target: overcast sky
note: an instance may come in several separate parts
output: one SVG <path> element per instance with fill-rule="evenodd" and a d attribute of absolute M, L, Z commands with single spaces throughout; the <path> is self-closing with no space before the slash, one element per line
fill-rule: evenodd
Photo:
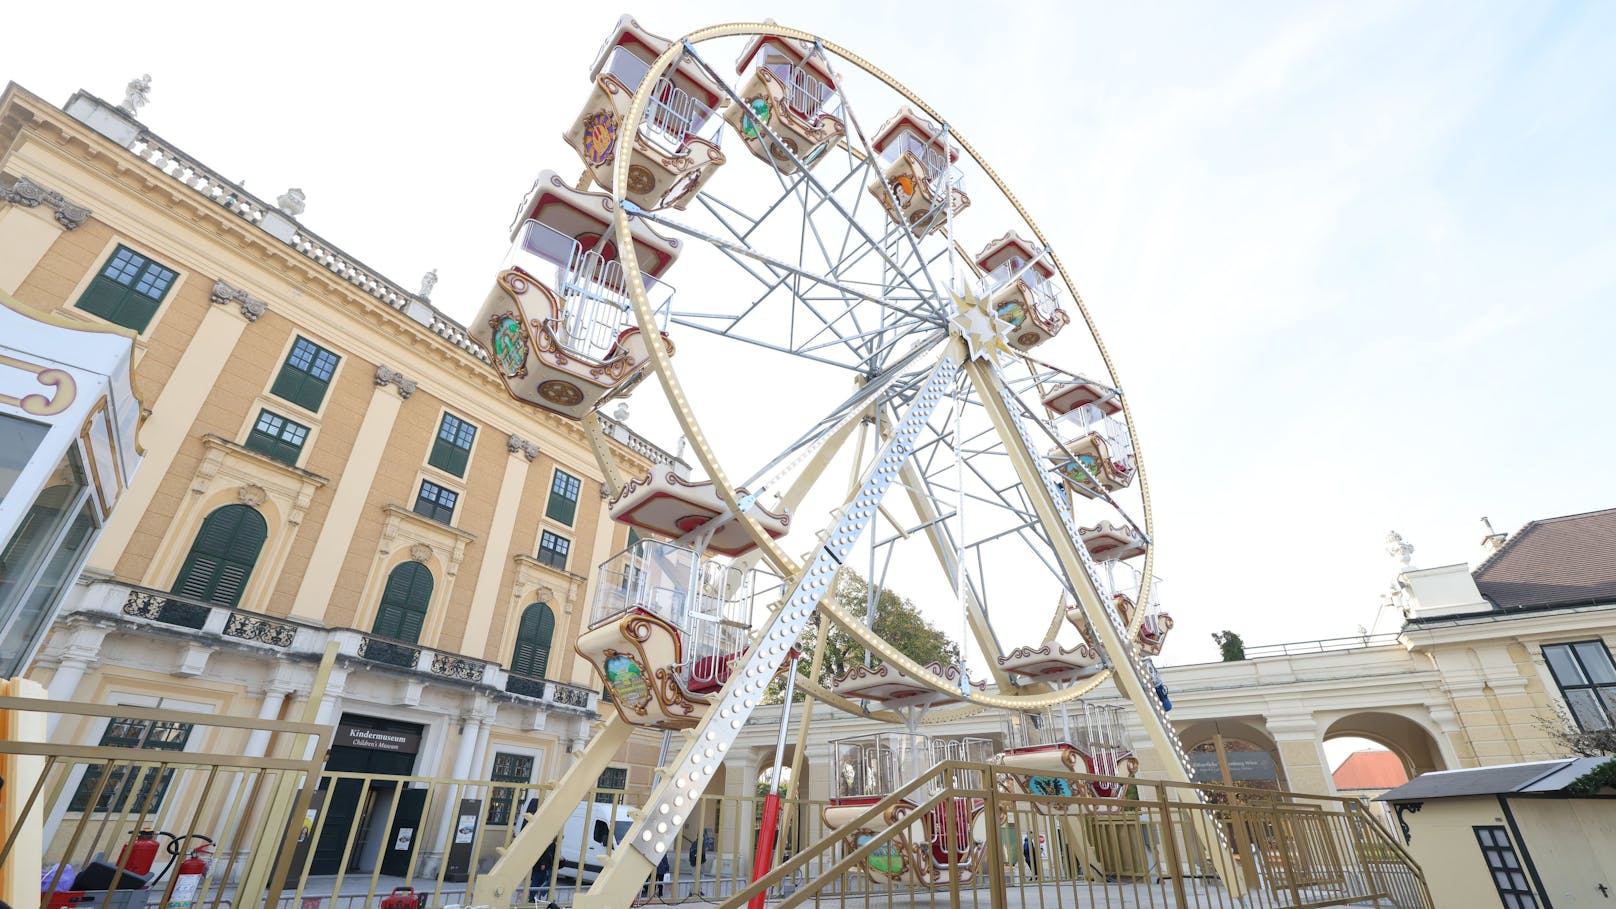
<path fill-rule="evenodd" d="M 1209 632 L 1231 628 L 1255 645 L 1395 629 L 1394 617 L 1376 615 L 1392 573 L 1383 538 L 1393 528 L 1413 543 L 1422 567 L 1475 559 L 1482 514 L 1504 531 L 1536 518 L 1616 506 L 1605 462 L 1616 441 L 1610 414 L 1616 261 L 1616 5 L 1348 4 L 857 4 L 680 3 L 632 10 L 646 27 L 670 37 L 706 24 L 768 17 L 821 34 L 871 59 L 944 111 L 1026 203 L 1069 268 L 1112 350 L 1139 424 L 1155 502 L 1159 565 L 1178 625 L 1164 662 L 1214 659 Z M 79 87 L 116 102 L 132 75 L 152 74 L 149 128 L 266 199 L 296 185 L 308 194 L 307 226 L 411 290 L 429 267 L 440 271 L 434 302 L 464 320 L 475 311 L 505 251 L 512 210 L 540 168 L 573 173 L 577 159 L 558 138 L 587 93 L 586 69 L 619 9 L 587 5 L 458 3 L 365 16 L 338 4 L 29 4 L 8 11 L 0 74 L 60 105 Z"/>

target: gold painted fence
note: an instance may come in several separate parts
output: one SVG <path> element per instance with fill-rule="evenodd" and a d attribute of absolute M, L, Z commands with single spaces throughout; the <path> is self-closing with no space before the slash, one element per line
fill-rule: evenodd
<path fill-rule="evenodd" d="M 773 871 L 755 885 L 749 879 L 762 798 L 708 795 L 686 822 L 676 849 L 638 893 L 635 903 L 699 903 L 737 909 L 761 891 L 772 906 L 939 906 L 1002 909 L 1013 907 L 1294 907 L 1367 905 L 1419 909 L 1432 906 L 1422 873 L 1394 837 L 1353 799 L 1059 773 L 1042 776 L 1029 795 L 1025 775 L 996 765 L 948 762 L 929 771 L 829 829 L 822 800 L 786 798 Z M 7 824 L 0 832 L 0 879 L 41 880 L 41 908 L 162 909 L 185 901 L 174 896 L 179 859 L 211 839 L 211 868 L 186 909 L 437 909 L 461 905 L 548 790 L 544 785 L 322 771 L 330 726 L 0 697 L 0 715 L 99 723 L 113 732 L 102 746 L 65 746 L 12 739 L 0 742 Z M 587 887 L 629 825 L 638 793 L 599 789 L 570 810 L 548 855 L 511 896 L 510 905 L 570 904 L 579 887 Z M 116 875 L 133 832 L 144 829 L 170 831 L 152 873 L 175 861 L 148 889 L 75 897 L 71 879 L 102 860 Z M 1233 851 L 1246 895 L 1237 901 L 1217 878 L 1197 831 L 1217 829 Z M 184 750 L 186 741 L 223 741 L 230 733 L 242 743 L 225 754 Z M 949 855 L 954 867 L 919 878 L 901 870 Z M 1086 796 L 1095 780 L 1128 786 L 1124 799 Z M 195 734 L 208 726 L 228 735 Z"/>

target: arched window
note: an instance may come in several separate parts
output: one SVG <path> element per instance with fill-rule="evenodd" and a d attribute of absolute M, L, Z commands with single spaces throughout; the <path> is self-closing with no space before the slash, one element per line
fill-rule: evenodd
<path fill-rule="evenodd" d="M 546 603 L 532 603 L 524 611 L 520 624 L 511 664 L 511 672 L 534 678 L 544 678 L 551 649 L 555 622 L 553 611 Z"/>
<path fill-rule="evenodd" d="M 407 643 L 416 643 L 421 632 L 433 589 L 434 581 L 429 569 L 417 562 L 407 561 L 398 566 L 391 572 L 382 596 L 372 631 L 376 635 Z"/>
<path fill-rule="evenodd" d="M 252 507 L 237 504 L 224 506 L 214 511 L 205 519 L 173 585 L 172 593 L 193 599 L 230 606 L 238 606 L 267 536 L 267 525 L 263 517 Z"/>

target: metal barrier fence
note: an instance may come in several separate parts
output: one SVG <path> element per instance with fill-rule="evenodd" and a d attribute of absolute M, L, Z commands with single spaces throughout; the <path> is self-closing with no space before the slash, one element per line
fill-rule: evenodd
<path fill-rule="evenodd" d="M 826 822 L 827 802 L 785 798 L 774 870 L 755 886 L 749 881 L 763 798 L 708 794 L 689 816 L 679 841 L 653 879 L 640 888 L 637 903 L 720 903 L 722 909 L 738 909 L 752 894 L 787 908 L 812 900 L 816 906 L 929 905 L 946 896 L 951 906 L 1284 907 L 1370 904 L 1425 909 L 1432 904 L 1421 872 L 1396 840 L 1356 800 L 1041 771 L 1030 794 L 1028 772 L 1008 767 L 950 760 L 903 785 L 835 831 Z M 421 898 L 414 908 L 393 900 L 386 909 L 437 909 L 461 905 L 479 877 L 519 832 L 523 816 L 547 794 L 544 785 L 321 771 L 330 729 L 307 724 L 0 697 L 0 709 L 105 719 L 113 733 L 95 747 L 0 741 L 0 760 L 35 759 L 37 774 L 8 775 L 4 798 L 21 802 L 28 822 L 0 833 L 0 868 L 23 854 L 43 857 L 41 908 L 73 904 L 60 894 L 104 887 L 129 862 L 121 853 L 133 830 L 173 831 L 184 854 L 207 837 L 215 843 L 211 869 L 188 909 L 379 909 L 396 888 L 409 887 Z M 557 834 L 548 871 L 537 866 L 526 887 L 510 895 L 510 905 L 570 904 L 580 887 L 588 887 L 627 828 L 638 794 L 599 789 L 574 808 Z M 171 905 L 177 875 L 170 869 L 151 888 L 101 895 L 94 909 L 146 909 Z M 1214 825 L 1235 851 L 1239 881 L 1219 882 L 1201 838 Z M 227 754 L 178 750 L 195 730 L 207 726 L 240 740 Z M 931 862 L 935 872 L 928 885 L 894 870 Z M 1094 798 L 1092 783 L 1109 782 L 1128 789 L 1125 798 Z M 94 867 L 104 880 L 96 888 L 73 885 L 66 864 L 82 879 Z M 18 847 L 30 837 L 38 837 L 37 852 Z"/>

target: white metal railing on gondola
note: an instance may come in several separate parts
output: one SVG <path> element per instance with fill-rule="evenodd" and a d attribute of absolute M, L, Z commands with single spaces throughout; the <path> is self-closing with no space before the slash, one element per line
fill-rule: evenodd
<path fill-rule="evenodd" d="M 578 240 L 535 220 L 526 221 L 518 240 L 506 262 L 506 268 L 515 265 L 537 278 L 544 270 L 531 260 L 536 259 L 555 267 L 554 289 L 563 302 L 562 319 L 550 321 L 558 340 L 573 353 L 598 360 L 609 356 L 621 331 L 636 324 L 626 290 L 626 279 L 620 262 L 603 254 L 598 243 L 587 248 Z M 662 329 L 666 329 L 674 288 L 653 278 L 644 277 L 645 287 Z"/>
<path fill-rule="evenodd" d="M 698 134 L 714 115 L 711 108 L 677 86 L 667 76 L 660 76 L 652 93 L 641 128 L 646 137 L 668 153 L 677 153 L 685 144 L 687 138 Z M 608 58 L 602 71 L 614 76 L 632 91 L 636 91 L 649 71 L 650 64 L 631 52 L 619 46 Z M 716 143 L 722 133 L 715 129 L 709 138 Z"/>
<path fill-rule="evenodd" d="M 921 163 L 925 169 L 929 190 L 940 199 L 947 200 L 949 196 L 949 189 L 963 189 L 963 174 L 958 167 L 952 164 L 947 153 L 935 143 L 924 142 L 911 133 L 905 132 L 885 148 L 883 156 L 889 163 L 898 161 L 905 152 L 912 153 Z"/>
<path fill-rule="evenodd" d="M 990 296 L 999 289 L 1012 281 L 1021 280 L 1031 292 L 1033 307 L 1041 319 L 1049 320 L 1059 308 L 1060 295 L 1056 284 L 1044 276 L 1034 267 L 1019 259 L 1011 259 L 992 269 L 983 279 L 984 288 L 983 296 Z"/>
<path fill-rule="evenodd" d="M 991 739 L 972 737 L 943 738 L 905 732 L 884 732 L 830 742 L 834 774 L 832 793 L 836 799 L 862 798 L 886 795 L 907 782 L 925 774 L 933 767 L 945 761 L 986 762 L 997 749 Z M 937 792 L 949 785 L 961 788 L 978 788 L 981 784 L 980 774 L 973 774 L 955 779 L 938 778 L 930 783 L 927 792 Z"/>
<path fill-rule="evenodd" d="M 1062 419 L 1077 427 L 1082 434 L 1097 434 L 1106 442 L 1111 458 L 1131 471 L 1134 463 L 1134 451 L 1127 425 L 1124 421 L 1107 415 L 1095 404 L 1085 404 L 1063 415 Z"/>
<path fill-rule="evenodd" d="M 1006 743 L 1009 748 L 1026 748 L 1062 744 L 1070 744 L 1090 751 L 1105 748 L 1131 749 L 1131 740 L 1122 707 L 1077 701 L 1054 706 L 1034 713 L 1012 715 L 1009 719 L 1006 730 Z"/>
<path fill-rule="evenodd" d="M 827 84 L 800 66 L 777 60 L 765 64 L 766 68 L 779 78 L 785 87 L 787 108 L 811 124 L 824 114 L 833 113 L 835 94 Z"/>
<path fill-rule="evenodd" d="M 761 592 L 754 583 L 756 572 L 740 570 L 722 562 L 701 558 L 692 550 L 652 540 L 641 540 L 601 565 L 591 624 L 596 627 L 638 608 L 665 620 L 681 632 L 683 661 L 678 668 L 688 687 L 707 688 L 727 681 L 729 663 L 745 649 L 749 641 L 753 606 Z"/>

